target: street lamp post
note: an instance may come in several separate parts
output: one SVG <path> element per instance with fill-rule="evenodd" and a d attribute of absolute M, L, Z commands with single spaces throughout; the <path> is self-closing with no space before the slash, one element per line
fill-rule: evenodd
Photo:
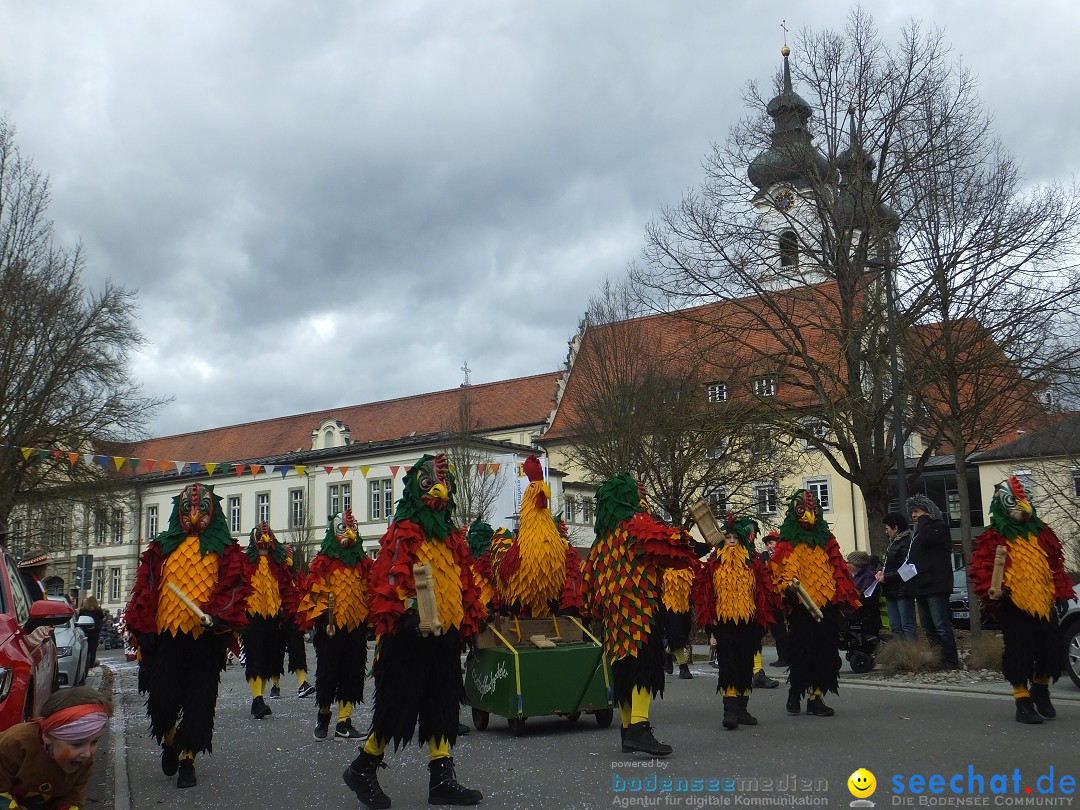
<path fill-rule="evenodd" d="M 894 271 L 888 259 L 888 246 L 885 246 L 885 259 L 876 258 L 868 259 L 865 266 L 883 269 L 886 292 L 888 341 L 890 354 L 891 392 L 893 405 L 892 416 L 897 483 L 896 487 L 899 509 L 902 514 L 907 499 L 905 445 L 901 391 L 898 363 L 899 345 L 899 338 Z"/>

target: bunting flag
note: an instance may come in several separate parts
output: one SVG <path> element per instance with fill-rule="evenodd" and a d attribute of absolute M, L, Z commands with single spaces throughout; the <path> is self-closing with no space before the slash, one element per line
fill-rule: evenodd
<path fill-rule="evenodd" d="M 256 477 L 261 470 L 263 469 L 263 465 L 252 464 L 250 467 L 251 471 L 252 477 Z"/>
<path fill-rule="evenodd" d="M 236 473 L 237 477 L 242 477 L 246 469 L 246 465 L 238 464 L 233 466 Z"/>
<path fill-rule="evenodd" d="M 326 474 L 329 475 L 331 474 L 333 470 L 333 466 L 324 466 L 323 468 Z"/>
<path fill-rule="evenodd" d="M 340 473 L 343 477 L 345 476 L 349 469 L 349 467 L 347 466 L 342 466 L 338 468 Z"/>
<path fill-rule="evenodd" d="M 80 454 L 72 452 L 67 453 L 69 463 L 72 467 L 76 464 L 80 457 Z"/>
<path fill-rule="evenodd" d="M 371 468 L 371 465 L 360 465 L 360 469 L 362 476 L 366 479 Z"/>
<path fill-rule="evenodd" d="M 294 467 L 294 468 L 297 473 L 297 475 L 301 476 L 305 476 L 307 468 L 305 465 L 298 465 Z"/>
<path fill-rule="evenodd" d="M 208 475 L 213 476 L 214 472 L 218 465 L 217 463 L 207 462 L 205 465 Z"/>
<path fill-rule="evenodd" d="M 127 461 L 127 459 L 123 457 L 112 457 L 112 461 L 115 466 L 115 470 L 119 472 Z"/>
<path fill-rule="evenodd" d="M 399 465 L 391 465 L 390 468 L 392 474 L 391 478 L 396 478 L 398 470 L 402 467 Z"/>

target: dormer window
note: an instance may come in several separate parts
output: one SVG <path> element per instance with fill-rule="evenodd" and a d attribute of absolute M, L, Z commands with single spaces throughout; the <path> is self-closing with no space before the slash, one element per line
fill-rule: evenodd
<path fill-rule="evenodd" d="M 311 434 L 311 449 L 316 450 L 347 446 L 350 442 L 350 428 L 340 420 L 332 419 L 325 419 Z"/>
<path fill-rule="evenodd" d="M 714 382 L 706 384 L 706 395 L 708 403 L 719 403 L 724 402 L 728 399 L 727 386 L 725 382 Z"/>
<path fill-rule="evenodd" d="M 777 378 L 775 374 L 764 375 L 754 378 L 753 383 L 753 389 L 755 396 L 762 397 L 771 397 L 776 395 L 777 382 Z"/>
<path fill-rule="evenodd" d="M 778 237 L 779 248 L 780 266 L 783 268 L 797 268 L 799 265 L 799 247 L 797 234 L 792 230 L 785 230 Z"/>
<path fill-rule="evenodd" d="M 336 433 L 333 429 L 327 428 L 323 434 L 323 447 L 328 448 L 336 446 Z"/>

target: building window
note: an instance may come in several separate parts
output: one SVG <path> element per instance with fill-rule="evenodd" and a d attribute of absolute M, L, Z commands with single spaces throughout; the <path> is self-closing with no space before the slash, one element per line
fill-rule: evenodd
<path fill-rule="evenodd" d="M 328 486 L 328 514 L 332 515 L 344 512 L 351 509 L 351 483 L 341 483 Z"/>
<path fill-rule="evenodd" d="M 104 569 L 100 568 L 96 568 L 93 572 L 92 592 L 94 596 L 99 602 L 103 600 L 104 578 Z"/>
<path fill-rule="evenodd" d="M 104 510 L 95 510 L 94 540 L 96 545 L 101 545 L 105 544 L 107 537 L 107 522 Z"/>
<path fill-rule="evenodd" d="M 229 496 L 227 503 L 228 507 L 228 516 L 230 528 L 230 532 L 235 534 L 242 532 L 241 496 Z"/>
<path fill-rule="evenodd" d="M 799 247 L 797 234 L 792 230 L 786 230 L 780 234 L 778 239 L 780 262 L 781 268 L 797 268 L 799 265 Z"/>
<path fill-rule="evenodd" d="M 711 486 L 705 490 L 704 498 L 714 515 L 720 516 L 722 522 L 728 511 L 728 496 L 726 487 L 720 486 Z"/>
<path fill-rule="evenodd" d="M 960 498 L 958 490 L 950 489 L 946 488 L 946 509 L 950 521 L 958 522 L 961 518 Z"/>
<path fill-rule="evenodd" d="M 750 437 L 750 449 L 752 454 L 760 456 L 773 453 L 777 450 L 775 437 L 771 428 L 764 425 L 756 425 L 751 428 Z"/>
<path fill-rule="evenodd" d="M 256 513 L 257 523 L 265 522 L 269 523 L 270 515 L 270 493 L 260 493 L 256 495 Z"/>
<path fill-rule="evenodd" d="M 707 460 L 719 460 L 724 458 L 727 451 L 729 443 L 727 437 L 721 437 L 712 442 L 707 448 L 705 452 L 705 456 Z"/>
<path fill-rule="evenodd" d="M 816 450 L 815 441 L 819 444 L 823 443 L 827 440 L 829 433 L 829 429 L 828 425 L 824 420 L 812 417 L 804 421 L 803 428 L 808 435 L 802 442 L 804 450 Z"/>
<path fill-rule="evenodd" d="M 564 513 L 563 518 L 568 523 L 576 523 L 577 521 L 576 499 L 568 495 L 564 500 Z"/>
<path fill-rule="evenodd" d="M 48 545 L 51 550 L 64 550 L 66 547 L 66 516 L 62 515 L 58 515 L 53 517 L 50 522 L 50 537 Z"/>
<path fill-rule="evenodd" d="M 589 525 L 593 524 L 593 508 L 594 506 L 593 499 L 588 497 L 582 497 L 580 500 L 582 519 L 582 523 Z"/>
<path fill-rule="evenodd" d="M 121 544 L 124 540 L 124 522 L 122 509 L 112 509 L 112 539 L 115 544 Z"/>
<path fill-rule="evenodd" d="M 23 523 L 21 519 L 17 519 L 12 521 L 10 525 L 11 537 L 13 545 L 21 548 L 23 539 Z"/>
<path fill-rule="evenodd" d="M 763 515 L 770 515 L 777 514 L 779 506 L 777 493 L 778 489 L 776 482 L 769 482 L 755 485 L 754 490 L 754 496 L 758 514 Z"/>
<path fill-rule="evenodd" d="M 753 383 L 754 394 L 759 397 L 770 397 L 776 395 L 777 379 L 775 373 L 754 378 Z"/>
<path fill-rule="evenodd" d="M 1072 471 L 1072 476 L 1074 491 L 1074 495 L 1080 499 L 1080 468 L 1074 468 Z"/>
<path fill-rule="evenodd" d="M 808 479 L 805 484 L 805 488 L 809 491 L 816 497 L 823 512 L 831 511 L 831 496 L 829 479 L 825 478 L 816 478 L 814 479 Z"/>
<path fill-rule="evenodd" d="M 388 478 L 384 479 L 377 479 L 370 481 L 369 517 L 371 521 L 389 521 L 393 513 L 393 479 Z"/>
<path fill-rule="evenodd" d="M 324 431 L 323 438 L 323 448 L 330 448 L 336 446 L 336 439 L 334 430 L 332 428 L 328 428 Z"/>
<path fill-rule="evenodd" d="M 299 528 L 303 526 L 304 522 L 304 493 L 302 489 L 294 489 L 290 491 L 290 528 Z"/>
<path fill-rule="evenodd" d="M 115 602 L 121 600 L 121 569 L 118 567 L 109 568 L 110 592 L 110 601 Z"/>
<path fill-rule="evenodd" d="M 726 383 L 720 382 L 706 384 L 706 390 L 707 402 L 712 403 L 720 403 L 727 401 L 727 387 Z"/>
<path fill-rule="evenodd" d="M 158 507 L 156 505 L 147 507 L 147 538 L 152 539 L 156 538 L 158 531 Z"/>

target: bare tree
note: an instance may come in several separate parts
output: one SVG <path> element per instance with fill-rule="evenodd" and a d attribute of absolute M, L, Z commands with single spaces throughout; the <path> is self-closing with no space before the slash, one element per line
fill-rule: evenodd
<path fill-rule="evenodd" d="M 19 152 L 12 129 L 0 119 L 0 444 L 16 448 L 63 448 L 86 453 L 97 440 L 130 438 L 142 429 L 161 400 L 143 396 L 130 374 L 129 355 L 143 341 L 135 323 L 135 293 L 108 283 L 98 292 L 87 291 L 80 280 L 85 258 L 79 245 L 69 251 L 54 244 L 51 222 L 45 217 L 50 197 L 47 179 Z M 100 477 L 101 471 L 81 463 L 71 464 L 68 458 L 7 451 L 0 453 L 0 516 L 6 517 L 16 499 L 47 484 Z"/>
<path fill-rule="evenodd" d="M 455 508 L 454 520 L 457 525 L 467 528 L 475 519 L 491 520 L 493 509 L 503 490 L 505 477 L 495 472 L 490 452 L 478 448 L 476 440 L 479 435 L 480 422 L 476 416 L 471 386 L 466 383 L 460 387 L 457 411 L 443 428 L 449 433 L 445 450 L 449 462 L 455 473 Z"/>
<path fill-rule="evenodd" d="M 736 504 L 751 506 L 753 484 L 777 479 L 785 468 L 782 449 L 773 445 L 771 433 L 758 424 L 756 405 L 752 401 L 729 399 L 726 389 L 713 385 L 713 364 L 699 355 L 693 340 L 684 340 L 685 323 L 666 315 L 637 317 L 626 288 L 608 286 L 590 302 L 582 344 L 573 362 L 569 384 L 574 390 L 562 400 L 567 404 L 567 431 L 573 438 L 566 451 L 568 459 L 600 481 L 628 470 L 642 481 L 654 502 L 675 522 L 684 522 L 690 504 L 706 495 L 720 511 Z"/>

